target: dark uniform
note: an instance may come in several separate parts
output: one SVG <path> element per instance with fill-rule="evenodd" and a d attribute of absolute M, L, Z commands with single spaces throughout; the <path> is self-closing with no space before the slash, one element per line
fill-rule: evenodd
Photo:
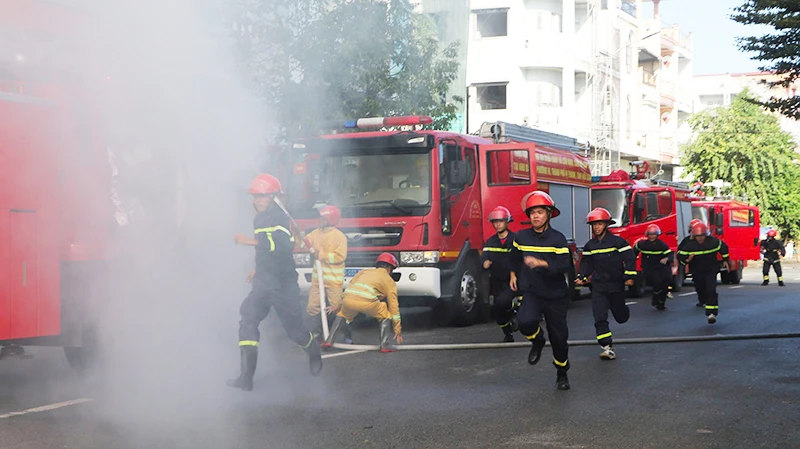
<path fill-rule="evenodd" d="M 492 262 L 489 268 L 491 293 L 494 297 L 492 312 L 498 324 L 507 336 L 512 334 L 512 320 L 514 312 L 513 300 L 519 294 L 510 288 L 510 272 L 514 269 L 511 254 L 516 233 L 509 231 L 503 240 L 496 234 L 491 236 L 485 243 L 481 257 L 481 265 L 487 260 Z"/>
<path fill-rule="evenodd" d="M 592 294 L 592 306 L 598 343 L 603 347 L 612 345 L 612 333 L 609 328 L 608 317 L 609 309 L 617 323 L 621 324 L 627 322 L 630 316 L 630 310 L 626 304 L 625 287 L 624 283 L 629 279 L 634 279 L 636 275 L 635 256 L 631 247 L 626 240 L 610 233 L 606 232 L 601 241 L 595 236 L 585 245 L 581 260 L 579 277 L 584 281 L 591 275 Z"/>
<path fill-rule="evenodd" d="M 312 340 L 311 334 L 303 327 L 303 308 L 299 299 L 300 293 L 293 255 L 294 239 L 289 229 L 289 220 L 285 213 L 276 205 L 270 205 L 265 211 L 257 215 L 254 220 L 255 236 L 258 243 L 256 247 L 256 264 L 255 275 L 252 281 L 252 290 L 240 306 L 239 346 L 258 346 L 260 336 L 258 328 L 260 322 L 265 319 L 273 306 L 288 337 L 303 348 L 310 348 Z"/>
<path fill-rule="evenodd" d="M 645 239 L 637 242 L 634 246 L 635 254 L 642 253 L 642 267 L 646 281 L 653 289 L 653 300 L 652 305 L 656 307 L 660 310 L 665 310 L 665 303 L 667 294 L 672 283 L 672 264 L 675 256 L 666 243 L 659 239 L 652 242 Z M 659 262 L 665 257 L 668 259 L 666 265 Z"/>
<path fill-rule="evenodd" d="M 763 277 L 763 285 L 767 285 L 769 281 L 770 266 L 773 268 L 778 278 L 780 287 L 784 285 L 782 274 L 782 269 L 780 259 L 786 255 L 786 251 L 783 244 L 778 240 L 769 236 L 768 238 L 760 242 L 761 253 L 764 254 Z"/>
<path fill-rule="evenodd" d="M 718 296 L 716 292 L 716 277 L 719 270 L 719 263 L 717 259 L 717 253 L 721 254 L 723 260 L 727 261 L 729 256 L 727 245 L 716 237 L 708 236 L 701 245 L 696 238 L 687 243 L 678 253 L 678 259 L 682 267 L 686 265 L 688 257 L 694 255 L 693 259 L 689 264 L 689 270 L 692 276 L 699 303 L 705 304 L 706 316 L 713 314 L 718 316 Z"/>
<path fill-rule="evenodd" d="M 565 236 L 560 232 L 548 226 L 543 232 L 539 233 L 529 228 L 517 233 L 513 242 L 512 263 L 516 270 L 518 291 L 522 293 L 523 300 L 517 313 L 520 331 L 530 341 L 542 337 L 538 319 L 544 314 L 548 335 L 553 351 L 554 363 L 559 373 L 565 373 L 569 370 L 567 313 L 569 297 L 569 289 L 565 276 L 571 267 L 570 253 Z M 548 262 L 548 268 L 539 267 L 532 269 L 523 263 L 525 256 L 533 256 Z"/>

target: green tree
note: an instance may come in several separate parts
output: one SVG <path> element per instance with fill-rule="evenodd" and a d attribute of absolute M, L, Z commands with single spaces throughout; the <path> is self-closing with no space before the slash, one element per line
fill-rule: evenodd
<path fill-rule="evenodd" d="M 239 0 L 234 22 L 244 25 L 245 32 L 238 28 L 236 34 L 242 51 L 241 56 L 252 79 L 255 92 L 274 111 L 280 135 L 288 138 L 316 133 L 323 130 L 325 122 L 364 117 L 395 115 L 431 115 L 434 119 L 433 128 L 446 129 L 455 118 L 461 97 L 447 98 L 447 93 L 459 70 L 457 43 L 440 49 L 433 22 L 428 16 L 413 13 L 409 0 L 391 0 L 384 2 L 369 0 L 303 0 L 299 1 L 277 0 L 268 4 L 254 0 Z"/>
<path fill-rule="evenodd" d="M 776 117 L 766 112 L 754 102 L 754 97 L 746 89 L 728 106 L 700 112 L 690 117 L 689 122 L 696 135 L 695 139 L 683 148 L 682 164 L 698 180 L 704 182 L 720 179 L 731 183 L 731 193 L 738 196 L 747 196 L 751 202 L 760 207 L 762 223 L 775 225 L 781 229 L 784 238 L 792 238 L 800 235 L 800 168 L 795 161 L 798 156 L 795 152 L 797 146 L 790 135 L 782 130 Z"/>
<path fill-rule="evenodd" d="M 773 87 L 789 87 L 800 78 L 800 3 L 796 0 L 748 0 L 742 6 L 735 8 L 731 18 L 740 23 L 745 24 L 766 25 L 774 28 L 774 32 L 761 36 L 742 37 L 738 39 L 740 50 L 756 53 L 752 59 L 767 63 L 761 69 L 782 75 L 782 80 L 769 84 Z M 795 119 L 800 119 L 800 97 L 795 96 L 787 98 L 772 97 L 767 101 L 758 103 L 770 109 Z"/>

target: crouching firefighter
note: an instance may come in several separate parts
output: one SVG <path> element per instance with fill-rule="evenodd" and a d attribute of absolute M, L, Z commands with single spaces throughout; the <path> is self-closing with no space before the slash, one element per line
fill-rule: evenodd
<path fill-rule="evenodd" d="M 253 203 L 257 214 L 254 220 L 255 239 L 239 234 L 235 236 L 235 244 L 256 247 L 255 269 L 248 277 L 248 282 L 252 283 L 252 290 L 242 303 L 240 309 L 239 343 L 241 356 L 241 374 L 237 379 L 228 381 L 229 386 L 247 391 L 253 389 L 253 378 L 256 368 L 260 334 L 258 328 L 260 322 L 266 318 L 272 308 L 274 308 L 289 338 L 304 349 L 309 357 L 310 372 L 315 376 L 322 370 L 321 350 L 318 344 L 314 342 L 311 333 L 305 329 L 298 280 L 293 257 L 294 238 L 291 233 L 289 217 L 274 202 L 274 196 L 283 193 L 278 179 L 268 174 L 260 174 L 252 181 L 249 192 L 253 197 Z"/>
<path fill-rule="evenodd" d="M 715 237 L 709 235 L 708 227 L 703 223 L 698 223 L 692 229 L 693 240 L 686 244 L 678 253 L 678 259 L 682 266 L 688 264 L 700 304 L 705 304 L 705 313 L 709 324 L 715 324 L 719 312 L 718 297 L 716 290 L 716 278 L 720 268 L 717 258 L 718 253 L 731 271 L 732 265 L 729 259 L 728 248 L 726 244 Z"/>
<path fill-rule="evenodd" d="M 565 276 L 571 265 L 570 253 L 565 236 L 550 226 L 551 218 L 557 217 L 560 213 L 551 197 L 544 191 L 532 191 L 522 200 L 522 209 L 531 221 L 531 228 L 520 230 L 514 238 L 512 254 L 513 267 L 510 273 L 510 286 L 512 290 L 521 292 L 523 299 L 518 311 L 519 331 L 533 344 L 528 356 L 528 363 L 534 365 L 540 361 L 542 349 L 545 345 L 545 338 L 538 321 L 543 314 L 546 322 L 547 333 L 553 350 L 553 363 L 557 371 L 556 387 L 560 390 L 569 390 L 570 386 L 567 374 L 570 367 L 568 359 L 568 339 L 567 312 L 569 303 L 569 288 Z"/>
<path fill-rule="evenodd" d="M 662 233 L 660 227 L 654 224 L 648 226 L 645 232 L 646 240 L 641 240 L 636 243 L 633 248 L 636 254 L 642 253 L 642 267 L 646 281 L 652 288 L 653 295 L 651 303 L 657 310 L 666 311 L 667 309 L 665 305 L 669 288 L 672 283 L 672 263 L 674 259 L 673 253 L 667 245 L 659 237 Z"/>
<path fill-rule="evenodd" d="M 399 265 L 397 260 L 391 253 L 382 253 L 378 257 L 374 268 L 362 270 L 353 277 L 344 293 L 342 306 L 334 322 L 327 340 L 322 346 L 331 348 L 337 331 L 344 326 L 348 326 L 359 312 L 380 320 L 380 352 L 395 352 L 396 349 L 392 343 L 393 336 L 397 343 L 402 344 L 401 321 L 397 292 L 397 284 L 391 276 L 393 270 Z M 386 304 L 381 300 L 386 299 Z"/>
<path fill-rule="evenodd" d="M 510 288 L 510 275 L 512 268 L 512 262 L 511 255 L 515 234 L 508 229 L 508 223 L 514 220 L 509 210 L 499 205 L 489 213 L 488 218 L 496 230 L 496 234 L 490 237 L 485 243 L 481 257 L 482 265 L 484 269 L 489 271 L 491 292 L 494 298 L 493 313 L 505 336 L 503 342 L 514 342 L 513 334 L 517 329 L 517 323 L 514 307 L 514 298 L 519 294 Z"/>
<path fill-rule="evenodd" d="M 767 238 L 760 243 L 761 252 L 764 256 L 763 275 L 763 281 L 761 285 L 765 286 L 769 284 L 769 277 L 770 267 L 773 268 L 777 276 L 779 286 L 785 286 L 783 280 L 781 263 L 780 259 L 786 256 L 786 251 L 783 244 L 775 238 L 778 233 L 774 230 L 767 231 Z"/>
<path fill-rule="evenodd" d="M 323 284 L 328 304 L 325 311 L 326 316 L 335 314 L 340 310 L 345 272 L 345 262 L 347 255 L 347 237 L 336 227 L 341 217 L 341 211 L 336 206 L 326 205 L 319 210 L 320 218 L 320 226 L 305 237 L 311 245 L 309 249 L 313 257 L 320 261 L 322 266 Z M 311 323 L 310 327 L 314 335 L 321 335 L 320 298 L 319 282 L 317 270 L 313 268 L 311 283 L 306 310 Z"/>
<path fill-rule="evenodd" d="M 586 222 L 592 227 L 593 237 L 584 247 L 578 277 L 575 284 L 584 285 L 592 281 L 592 304 L 597 340 L 602 348 L 600 356 L 602 360 L 614 360 L 616 356 L 612 344 L 612 333 L 609 326 L 608 315 L 610 310 L 618 324 L 626 323 L 630 316 L 630 311 L 626 303 L 625 287 L 634 285 L 636 275 L 635 256 L 631 247 L 626 240 L 607 231 L 608 226 L 615 223 L 608 211 L 602 208 L 596 208 L 587 215 Z"/>

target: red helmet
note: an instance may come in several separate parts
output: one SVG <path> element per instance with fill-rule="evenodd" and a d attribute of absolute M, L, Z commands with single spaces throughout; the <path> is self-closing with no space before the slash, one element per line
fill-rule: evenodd
<path fill-rule="evenodd" d="M 260 174 L 255 178 L 254 178 L 250 185 L 249 194 L 270 194 L 283 193 L 280 181 L 274 176 L 267 174 Z"/>
<path fill-rule="evenodd" d="M 701 222 L 696 224 L 692 227 L 691 234 L 693 236 L 708 235 L 709 230 L 708 229 L 707 225 Z"/>
<path fill-rule="evenodd" d="M 777 235 L 777 231 L 773 229 L 772 229 L 768 231 L 767 234 L 768 237 L 776 237 Z"/>
<path fill-rule="evenodd" d="M 529 209 L 536 207 L 544 207 L 550 210 L 550 218 L 554 218 L 560 215 L 560 212 L 550 195 L 542 191 L 537 190 L 527 194 L 523 199 L 521 204 L 522 208 L 526 215 L 529 215 Z"/>
<path fill-rule="evenodd" d="M 391 254 L 387 252 L 384 252 L 379 255 L 376 261 L 376 263 L 382 262 L 386 263 L 390 265 L 394 268 L 398 268 L 397 267 L 399 264 L 396 258 Z"/>
<path fill-rule="evenodd" d="M 609 211 L 603 208 L 595 208 L 587 215 L 586 219 L 586 223 L 590 224 L 594 222 L 606 222 L 609 224 L 613 224 L 617 223 L 611 218 Z"/>
<path fill-rule="evenodd" d="M 654 224 L 652 224 L 647 227 L 645 232 L 645 236 L 647 236 L 651 234 L 660 235 L 662 234 L 660 227 Z"/>
<path fill-rule="evenodd" d="M 341 217 L 341 213 L 340 209 L 334 206 L 330 205 L 326 205 L 319 210 L 320 216 L 325 219 L 330 226 L 337 226 L 339 222 Z"/>
<path fill-rule="evenodd" d="M 696 224 L 700 224 L 704 222 L 703 221 L 697 218 L 693 219 L 692 219 L 689 224 L 689 228 L 692 229 Z"/>
<path fill-rule="evenodd" d="M 492 222 L 498 220 L 503 220 L 508 222 L 512 222 L 513 218 L 509 210 L 502 206 L 498 206 L 489 213 L 488 217 L 488 221 Z"/>

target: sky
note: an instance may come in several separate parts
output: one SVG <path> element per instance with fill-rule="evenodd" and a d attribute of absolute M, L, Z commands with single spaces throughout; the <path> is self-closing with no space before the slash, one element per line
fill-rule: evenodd
<path fill-rule="evenodd" d="M 751 54 L 741 52 L 736 45 L 736 37 L 766 34 L 771 28 L 740 24 L 728 18 L 734 8 L 743 4 L 745 0 L 662 0 L 659 7 L 663 22 L 679 24 L 682 33 L 691 33 L 694 39 L 694 74 L 736 73 L 757 71 L 761 63 L 750 59 Z M 645 4 L 644 11 L 647 17 L 652 17 L 652 4 Z"/>

